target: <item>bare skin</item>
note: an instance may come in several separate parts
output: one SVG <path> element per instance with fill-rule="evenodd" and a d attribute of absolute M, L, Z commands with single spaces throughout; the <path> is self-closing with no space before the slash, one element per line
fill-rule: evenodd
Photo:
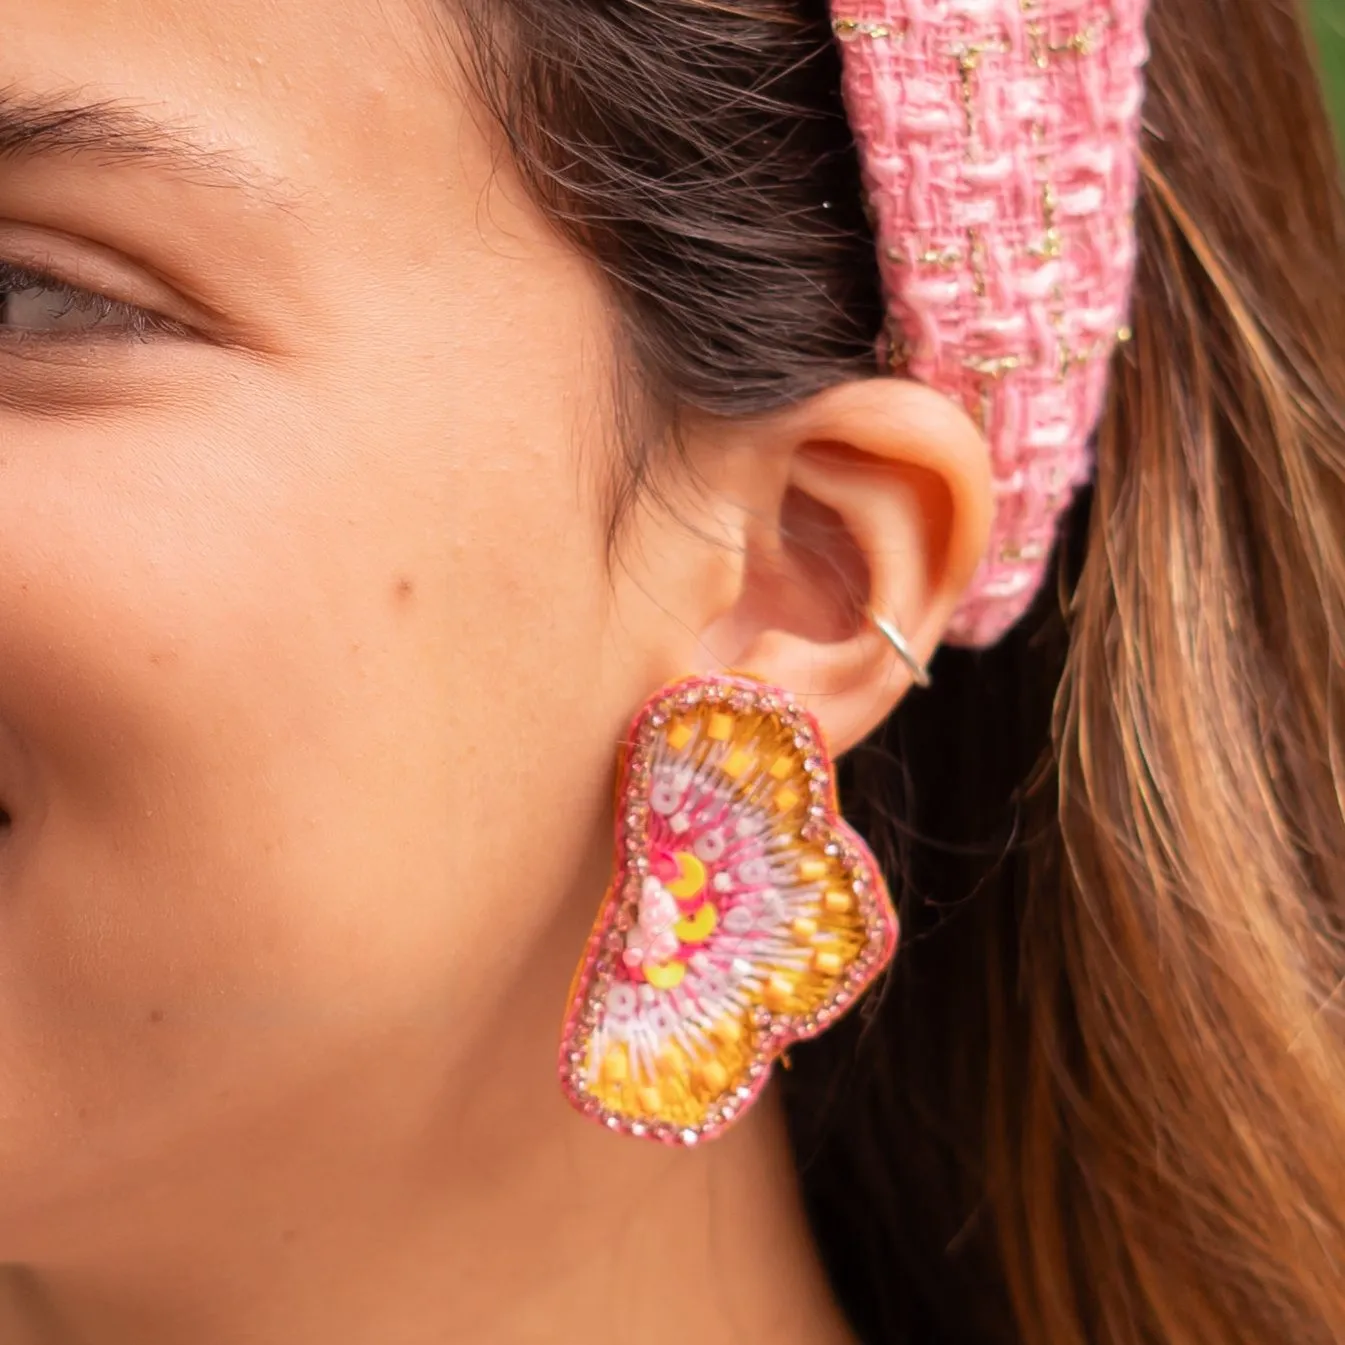
<path fill-rule="evenodd" d="M 612 354 L 610 299 L 514 184 L 428 19 L 410 0 L 0 0 L 0 127 L 15 122 L 14 151 L 0 163 L 0 260 L 146 312 L 159 324 L 128 338 L 129 317 L 9 276 L 0 338 L 0 800 L 12 820 L 0 849 L 0 1332 L 7 1345 L 343 1345 L 586 1340 L 835 1342 L 847 1338 L 811 1249 L 777 1112 L 769 1100 L 724 1141 L 687 1155 L 613 1139 L 566 1110 L 552 1075 L 560 1008 L 608 867 L 612 746 L 636 707 L 663 682 L 692 670 L 745 665 L 809 698 L 837 749 L 855 743 L 907 689 L 890 649 L 853 612 L 854 585 L 931 652 L 984 544 L 989 498 L 983 444 L 959 411 L 917 387 L 881 380 L 839 388 L 769 420 L 695 427 L 689 444 L 696 479 L 668 482 L 676 509 L 637 509 L 613 569 L 606 548 Z M 102 105 L 79 148 L 21 134 L 41 105 Z M 147 132 L 193 141 L 182 164 L 131 147 Z"/>

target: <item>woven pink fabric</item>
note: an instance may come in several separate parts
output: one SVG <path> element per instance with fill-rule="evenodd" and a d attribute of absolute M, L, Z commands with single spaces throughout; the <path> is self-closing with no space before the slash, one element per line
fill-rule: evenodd
<path fill-rule="evenodd" d="M 1090 444 L 1105 397 L 1108 364 L 1126 316 L 1132 270 L 1144 37 L 1145 0 L 835 0 L 833 25 L 843 50 L 846 102 L 862 161 L 891 315 L 892 342 L 884 341 L 883 362 L 959 399 L 987 433 L 998 496 L 990 552 L 954 619 L 948 640 L 965 645 L 992 644 L 1021 616 L 1041 584 L 1062 512 L 1091 471 Z"/>

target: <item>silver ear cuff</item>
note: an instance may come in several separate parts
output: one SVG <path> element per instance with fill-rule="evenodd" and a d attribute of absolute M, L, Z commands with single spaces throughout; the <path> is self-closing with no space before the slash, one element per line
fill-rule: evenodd
<path fill-rule="evenodd" d="M 926 665 L 918 659 L 904 635 L 889 619 L 871 611 L 870 616 L 874 626 L 889 642 L 909 671 L 915 684 L 923 689 L 931 686 L 931 679 Z"/>

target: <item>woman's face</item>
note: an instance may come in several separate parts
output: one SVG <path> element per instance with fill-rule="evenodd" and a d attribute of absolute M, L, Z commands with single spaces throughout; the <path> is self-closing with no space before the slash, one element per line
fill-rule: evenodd
<path fill-rule="evenodd" d="M 415 1125 L 466 1062 L 506 1048 L 478 1037 L 513 996 L 519 1021 L 558 1014 L 584 925 L 571 912 L 597 903 L 610 748 L 650 679 L 632 654 L 656 608 L 636 562 L 612 575 L 607 565 L 609 323 L 600 287 L 553 236 L 506 173 L 429 17 L 396 0 L 225 0 L 184 6 L 180 0 L 0 0 L 0 260 L 116 301 L 109 308 L 11 273 L 0 334 L 0 799 L 11 818 L 0 852 L 0 1258 L 14 1257 L 78 1200 L 81 1216 L 157 1166 L 198 1161 L 263 1121 L 321 1106 L 331 1124 L 376 1097 L 384 1125 Z M 537 984 L 518 976 L 549 945 L 558 952 Z M 529 1065 L 549 1091 L 549 1040 Z"/>

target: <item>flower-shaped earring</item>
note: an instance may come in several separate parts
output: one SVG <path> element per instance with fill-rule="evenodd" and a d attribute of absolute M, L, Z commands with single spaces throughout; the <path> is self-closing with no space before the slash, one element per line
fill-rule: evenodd
<path fill-rule="evenodd" d="M 816 720 L 788 694 L 744 677 L 691 678 L 662 690 L 636 717 L 622 754 L 618 790 L 616 871 L 574 982 L 559 1056 L 564 1093 L 580 1111 L 618 1132 L 686 1146 L 716 1136 L 748 1109 L 765 1086 L 774 1062 L 791 1044 L 816 1035 L 853 1005 L 896 950 L 897 921 L 879 866 L 864 843 L 839 816 L 832 765 Z"/>

